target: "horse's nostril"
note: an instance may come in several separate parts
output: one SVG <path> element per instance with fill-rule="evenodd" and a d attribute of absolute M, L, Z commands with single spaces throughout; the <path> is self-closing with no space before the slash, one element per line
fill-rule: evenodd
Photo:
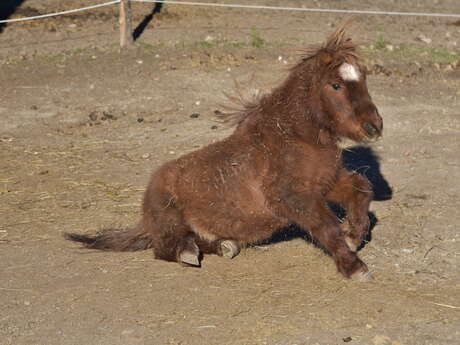
<path fill-rule="evenodd" d="M 379 131 L 372 123 L 368 122 L 364 122 L 362 126 L 362 127 L 370 137 L 373 137 L 377 135 Z"/>

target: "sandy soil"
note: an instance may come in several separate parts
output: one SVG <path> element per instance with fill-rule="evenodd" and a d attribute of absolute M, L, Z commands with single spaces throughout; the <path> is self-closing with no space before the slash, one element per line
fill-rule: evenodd
<path fill-rule="evenodd" d="M 369 89 L 384 118 L 385 138 L 369 147 L 351 145 L 346 159 L 368 175 L 376 186 L 377 200 L 371 206 L 375 225 L 369 241 L 359 254 L 373 271 L 375 281 L 360 283 L 344 280 L 336 271 L 331 258 L 294 233 L 284 233 L 266 244 L 247 249 L 231 261 L 209 255 L 199 270 L 154 260 L 151 251 L 128 253 L 105 253 L 83 250 L 62 238 L 62 232 L 93 232 L 102 227 L 131 225 L 137 221 L 143 192 L 152 169 L 173 158 L 220 139 L 232 132 L 216 120 L 214 113 L 238 84 L 243 89 L 271 90 L 286 74 L 286 67 L 295 61 L 298 48 L 307 43 L 318 43 L 346 17 L 335 15 L 164 6 L 142 33 L 131 50 L 118 52 L 117 7 L 108 7 L 82 14 L 7 26 L 0 36 L 0 345 L 39 344 L 182 344 L 312 344 L 435 345 L 460 343 L 459 195 L 460 185 L 460 22 L 450 19 L 357 16 L 356 38 L 366 42 L 363 52 L 370 69 Z M 285 1 L 282 5 L 451 12 L 459 12 L 458 0 L 389 2 L 357 1 Z M 24 2 L 15 16 L 50 12 L 93 3 L 88 1 L 37 0 Z M 135 27 L 151 12 L 151 5 L 133 5 Z M 275 4 L 281 1 L 254 1 Z"/>

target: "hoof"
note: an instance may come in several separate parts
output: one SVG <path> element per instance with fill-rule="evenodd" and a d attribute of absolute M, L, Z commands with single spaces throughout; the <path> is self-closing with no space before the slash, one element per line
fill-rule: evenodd
<path fill-rule="evenodd" d="M 234 241 L 230 240 L 225 240 L 220 243 L 223 258 L 224 257 L 231 259 L 238 255 L 240 251 L 239 245 Z"/>
<path fill-rule="evenodd" d="M 361 281 L 370 281 L 374 279 L 369 271 L 358 271 L 351 275 L 350 279 L 352 280 Z"/>
<path fill-rule="evenodd" d="M 354 243 L 352 239 L 350 237 L 346 236 L 345 239 L 345 241 L 347 245 L 351 251 L 356 252 L 358 247 L 358 245 Z"/>
<path fill-rule="evenodd" d="M 190 251 L 185 251 L 181 253 L 179 257 L 180 262 L 187 265 L 198 267 L 200 266 L 200 263 L 199 258 L 197 253 L 189 252 Z"/>

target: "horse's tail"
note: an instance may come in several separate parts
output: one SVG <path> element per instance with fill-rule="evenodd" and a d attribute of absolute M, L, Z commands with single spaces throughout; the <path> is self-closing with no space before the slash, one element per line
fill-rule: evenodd
<path fill-rule="evenodd" d="M 141 225 L 136 226 L 138 227 L 123 229 L 104 229 L 98 232 L 94 235 L 85 235 L 73 233 L 64 233 L 64 237 L 69 240 L 82 243 L 85 248 L 109 251 L 133 251 L 144 250 L 152 247 L 152 240 L 150 235 L 143 230 Z"/>

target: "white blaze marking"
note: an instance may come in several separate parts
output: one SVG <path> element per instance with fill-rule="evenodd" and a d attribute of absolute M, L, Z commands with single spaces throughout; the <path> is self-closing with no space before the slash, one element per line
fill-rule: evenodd
<path fill-rule="evenodd" d="M 346 81 L 359 81 L 360 77 L 360 73 L 355 66 L 352 65 L 347 63 L 343 63 L 340 67 L 339 69 L 339 73 L 343 80 Z"/>

